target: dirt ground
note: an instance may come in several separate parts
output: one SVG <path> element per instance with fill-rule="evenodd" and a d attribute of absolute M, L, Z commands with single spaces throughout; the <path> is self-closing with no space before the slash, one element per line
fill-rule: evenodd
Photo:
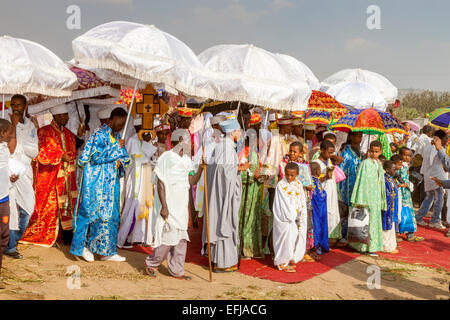
<path fill-rule="evenodd" d="M 27 299 L 40 300 L 47 299 L 80 300 L 87 299 L 96 300 L 113 299 L 117 300 L 128 299 L 136 300 L 147 299 L 155 300 L 160 299 L 283 299 L 327 300 L 370 299 L 428 299 L 433 300 L 450 299 L 449 288 L 450 272 L 366 256 L 359 257 L 330 271 L 303 282 L 295 284 L 283 284 L 244 275 L 239 273 L 223 274 L 213 274 L 213 283 L 209 282 L 208 268 L 192 264 L 186 264 L 186 274 L 193 277 L 192 281 L 179 280 L 169 277 L 165 262 L 161 267 L 159 277 L 154 279 L 144 274 L 144 254 L 120 249 L 119 253 L 127 258 L 127 262 L 105 262 L 98 260 L 92 263 L 76 258 L 69 253 L 69 247 L 61 245 L 51 248 L 45 248 L 29 245 L 19 245 L 19 251 L 24 255 L 24 259 L 16 260 L 4 256 L 2 275 L 6 278 L 6 289 L 0 291 L 0 299 Z M 367 286 L 368 273 L 367 269 L 371 264 L 381 267 L 381 288 L 369 290 Z M 74 275 L 70 276 L 69 266 L 78 266 L 81 274 L 79 281 L 80 289 L 68 289 L 77 283 Z"/>

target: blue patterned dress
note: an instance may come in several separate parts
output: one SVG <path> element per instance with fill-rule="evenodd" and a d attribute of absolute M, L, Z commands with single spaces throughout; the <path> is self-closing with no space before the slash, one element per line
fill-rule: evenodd
<path fill-rule="evenodd" d="M 338 184 L 339 188 L 339 196 L 340 200 L 350 207 L 351 205 L 351 198 L 357 175 L 359 167 L 363 159 L 361 155 L 359 157 L 356 153 L 351 147 L 350 145 L 346 145 L 342 151 L 340 156 L 344 158 L 344 160 L 339 166 L 344 172 L 347 178 Z"/>
<path fill-rule="evenodd" d="M 110 256 L 117 253 L 117 241 L 120 218 L 120 180 L 119 172 L 124 175 L 123 166 L 128 167 L 131 161 L 127 151 L 118 143 L 119 137 L 118 133 L 113 133 L 111 128 L 105 124 L 91 135 L 85 147 L 79 160 L 79 165 L 83 167 L 83 174 L 75 211 L 73 228 L 74 234 L 70 251 L 74 255 L 81 256 L 85 245 L 94 253 L 104 256 Z M 119 171 L 116 167 L 117 161 L 122 162 Z"/>
<path fill-rule="evenodd" d="M 398 187 L 393 177 L 385 173 L 385 178 L 386 198 L 387 210 L 382 212 L 382 225 L 384 231 L 391 230 L 394 222 L 396 222 L 398 207 L 397 202 L 398 204 Z"/>
<path fill-rule="evenodd" d="M 327 218 L 327 195 L 324 189 L 322 184 L 319 179 L 313 176 L 312 179 L 313 183 L 312 200 L 311 198 L 312 206 L 312 214 L 314 241 L 314 246 L 317 248 L 321 247 L 323 249 L 327 252 L 329 251 L 328 223 Z"/>

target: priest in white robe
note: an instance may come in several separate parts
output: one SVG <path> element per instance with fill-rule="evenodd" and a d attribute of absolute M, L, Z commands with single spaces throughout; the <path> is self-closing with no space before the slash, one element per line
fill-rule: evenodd
<path fill-rule="evenodd" d="M 134 121 L 136 133 L 128 139 L 125 146 L 128 153 L 133 160 L 132 165 L 126 168 L 125 181 L 124 204 L 118 236 L 118 248 L 131 248 L 134 243 L 138 243 L 150 245 L 152 241 L 151 219 L 151 215 L 153 204 L 153 186 L 151 182 L 152 175 L 151 158 L 158 148 L 151 144 L 151 135 L 143 134 L 140 140 L 138 133 L 142 127 L 142 118 L 138 117 Z"/>

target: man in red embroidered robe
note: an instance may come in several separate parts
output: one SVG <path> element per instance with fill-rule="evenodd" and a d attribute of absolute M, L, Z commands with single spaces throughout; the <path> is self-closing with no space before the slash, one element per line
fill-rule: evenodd
<path fill-rule="evenodd" d="M 54 119 L 51 124 L 38 129 L 39 149 L 39 154 L 34 160 L 36 164 L 36 174 L 35 189 L 36 201 L 34 211 L 21 242 L 30 243 L 47 247 L 53 246 L 57 239 L 61 227 L 64 243 L 70 245 L 72 237 L 73 214 L 77 197 L 76 173 L 77 137 L 65 127 L 69 119 L 67 106 L 64 104 L 50 109 Z M 80 128 L 78 134 L 82 135 L 83 128 Z"/>

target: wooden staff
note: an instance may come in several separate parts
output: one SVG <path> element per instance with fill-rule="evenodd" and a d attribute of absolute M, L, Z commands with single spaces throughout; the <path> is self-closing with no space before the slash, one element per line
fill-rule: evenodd
<path fill-rule="evenodd" d="M 212 273 L 211 252 L 210 244 L 209 229 L 209 214 L 208 199 L 207 176 L 206 169 L 206 165 L 203 166 L 204 182 L 205 201 L 206 209 L 206 213 L 205 211 L 206 217 L 206 224 L 207 238 L 208 254 L 209 270 L 210 282 L 212 282 Z M 203 160 L 205 155 L 204 141 L 202 146 Z"/>

